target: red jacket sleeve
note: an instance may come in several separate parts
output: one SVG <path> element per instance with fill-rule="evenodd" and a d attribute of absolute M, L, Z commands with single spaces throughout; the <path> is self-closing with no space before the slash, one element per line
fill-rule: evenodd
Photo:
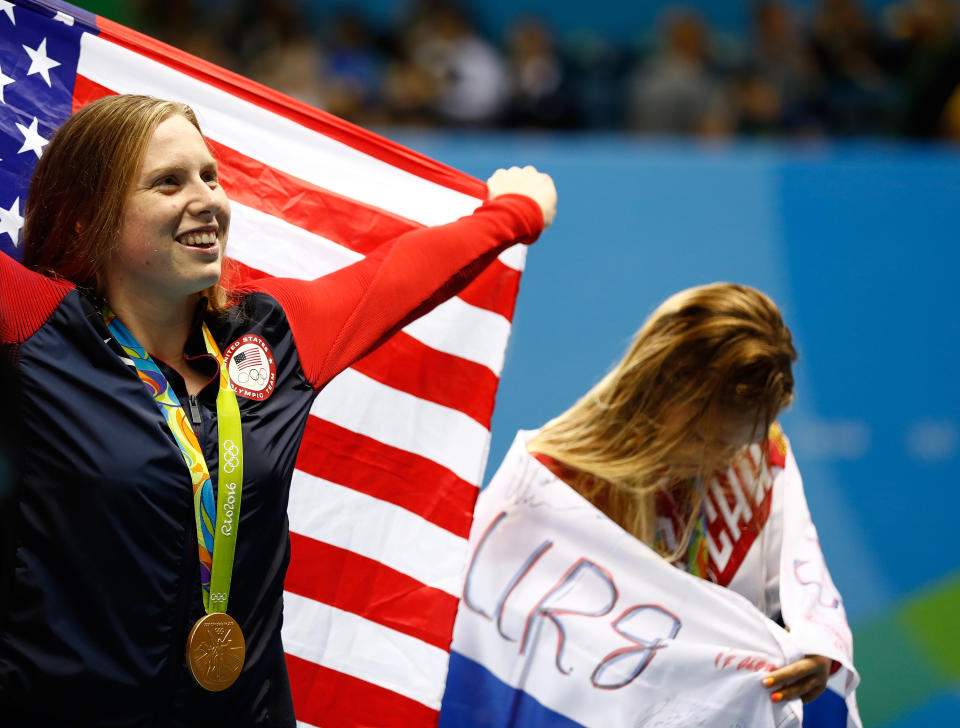
<path fill-rule="evenodd" d="M 4 253 L 0 253 L 0 344 L 18 344 L 23 342 L 35 333 L 44 323 L 58 306 L 66 294 L 74 288 L 73 284 L 66 281 L 52 279 L 29 270 Z"/>
<path fill-rule="evenodd" d="M 506 248 L 518 243 L 533 243 L 544 227 L 541 208 L 529 197 L 507 194 L 482 204 L 474 213 L 449 224 L 410 231 L 376 249 L 363 260 L 312 281 L 273 278 L 248 283 L 244 289 L 265 292 L 278 300 L 287 315 L 305 374 L 314 388 L 319 388 L 401 328 L 460 291 Z"/>

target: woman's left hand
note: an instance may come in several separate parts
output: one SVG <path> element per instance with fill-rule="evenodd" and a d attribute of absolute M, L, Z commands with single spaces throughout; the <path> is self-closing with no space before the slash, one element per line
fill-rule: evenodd
<path fill-rule="evenodd" d="M 513 166 L 508 169 L 498 169 L 487 181 L 488 199 L 493 199 L 504 194 L 520 194 L 530 197 L 540 206 L 544 221 L 544 228 L 549 227 L 552 223 L 556 214 L 557 200 L 557 193 L 553 180 L 549 175 L 540 172 L 529 165 L 522 168 Z"/>
<path fill-rule="evenodd" d="M 833 661 L 829 658 L 819 655 L 808 655 L 771 673 L 762 680 L 764 686 L 770 688 L 774 691 L 770 698 L 775 702 L 787 701 L 800 697 L 805 704 L 817 698 L 825 689 Z"/>

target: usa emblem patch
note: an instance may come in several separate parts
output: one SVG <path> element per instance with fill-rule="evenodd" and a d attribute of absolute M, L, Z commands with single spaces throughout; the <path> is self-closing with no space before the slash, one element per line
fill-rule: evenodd
<path fill-rule="evenodd" d="M 272 394 L 276 383 L 276 364 L 271 350 L 263 338 L 254 334 L 245 334 L 235 341 L 223 352 L 231 384 L 237 395 L 254 400 L 265 400 Z"/>

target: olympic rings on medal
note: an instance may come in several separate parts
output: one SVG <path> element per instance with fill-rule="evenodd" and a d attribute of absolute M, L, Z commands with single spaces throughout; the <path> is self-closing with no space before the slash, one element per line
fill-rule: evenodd
<path fill-rule="evenodd" d="M 226 474 L 232 474 L 240 464 L 239 456 L 240 450 L 233 441 L 228 439 L 223 442 L 223 453 L 224 461 L 220 464 Z"/>

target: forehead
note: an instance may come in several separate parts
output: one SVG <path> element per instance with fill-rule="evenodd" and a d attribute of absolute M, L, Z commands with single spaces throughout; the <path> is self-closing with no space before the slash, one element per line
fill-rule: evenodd
<path fill-rule="evenodd" d="M 204 165 L 215 162 L 202 136 L 195 126 L 183 116 L 178 114 L 168 117 L 159 123 L 148 142 L 141 167 L 143 171 L 148 171 L 152 168 L 195 164 Z"/>

